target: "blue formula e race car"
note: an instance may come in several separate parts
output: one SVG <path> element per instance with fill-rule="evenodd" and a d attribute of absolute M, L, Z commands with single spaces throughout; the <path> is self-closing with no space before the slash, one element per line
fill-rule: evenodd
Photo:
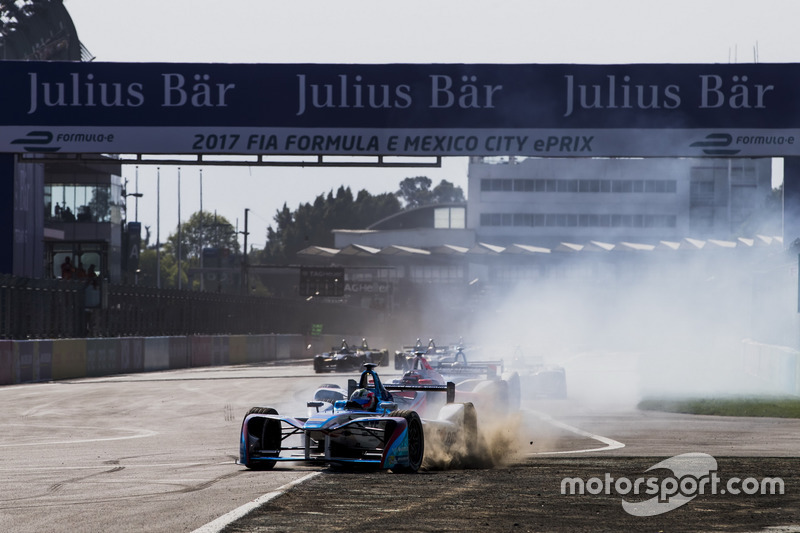
<path fill-rule="evenodd" d="M 401 473 L 417 472 L 423 463 L 426 438 L 435 439 L 437 447 L 444 445 L 454 456 L 472 457 L 477 453 L 478 435 L 476 411 L 470 403 L 454 403 L 455 388 L 452 383 L 441 385 L 391 385 L 392 390 L 446 394 L 446 400 L 436 419 L 422 419 L 416 411 L 399 408 L 391 393 L 382 383 L 372 364 L 367 363 L 355 390 L 348 399 L 335 401 L 332 409 L 324 409 L 300 418 L 280 416 L 275 409 L 267 407 L 253 407 L 245 416 L 241 427 L 239 463 L 251 469 L 267 470 L 284 461 L 296 461 L 344 466 L 364 465 Z M 312 409 L 323 407 L 323 401 L 312 401 L 307 404 Z"/>

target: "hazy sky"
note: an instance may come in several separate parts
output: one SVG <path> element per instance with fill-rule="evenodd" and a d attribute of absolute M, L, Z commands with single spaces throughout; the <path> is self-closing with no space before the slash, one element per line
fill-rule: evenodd
<path fill-rule="evenodd" d="M 407 0 L 401 2 L 372 0 L 224 0 L 64 0 L 82 41 L 98 61 L 129 62 L 318 63 L 703 63 L 753 62 L 772 63 L 800 61 L 800 2 L 793 0 L 674 0 L 670 2 L 641 0 Z M 250 243 L 262 248 L 267 227 L 284 202 L 292 209 L 342 185 L 350 186 L 354 194 L 364 188 L 374 194 L 393 191 L 404 177 L 426 175 L 436 183 L 445 178 L 466 190 L 467 161 L 462 158 L 446 159 L 442 169 L 352 169 L 236 168 L 206 167 L 203 171 L 203 210 L 215 211 L 242 227 L 245 207 L 250 209 Z M 161 167 L 161 241 L 177 227 L 177 167 Z M 140 166 L 139 171 L 139 220 L 156 234 L 156 167 Z M 199 168 L 194 166 L 181 167 L 181 219 L 200 209 Z M 123 171 L 133 192 L 136 169 L 130 166 Z M 129 220 L 134 219 L 134 199 L 129 199 Z"/>

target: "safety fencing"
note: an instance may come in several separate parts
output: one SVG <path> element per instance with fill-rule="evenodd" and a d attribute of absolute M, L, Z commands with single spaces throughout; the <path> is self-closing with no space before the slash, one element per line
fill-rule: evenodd
<path fill-rule="evenodd" d="M 86 284 L 82 282 L 47 279 L 37 279 L 23 278 L 7 275 L 0 275 L 0 338 L 14 338 L 21 339 L 33 337 L 46 338 L 71 337 L 84 336 L 86 330 L 85 299 Z"/>
<path fill-rule="evenodd" d="M 0 339 L 48 339 L 135 336 L 144 337 L 206 335 L 267 334 L 279 333 L 304 334 L 324 325 L 325 331 L 377 331 L 386 321 L 384 312 L 317 299 L 294 299 L 236 295 L 196 291 L 170 290 L 102 283 L 95 285 L 86 282 L 21 278 L 0 274 Z"/>

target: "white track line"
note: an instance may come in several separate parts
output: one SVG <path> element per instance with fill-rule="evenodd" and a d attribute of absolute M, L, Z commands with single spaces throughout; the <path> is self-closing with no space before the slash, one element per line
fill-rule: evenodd
<path fill-rule="evenodd" d="M 320 471 L 310 473 L 303 477 L 282 486 L 275 490 L 263 495 L 256 499 L 208 523 L 193 531 L 192 533 L 217 533 L 235 521 L 245 516 L 254 510 L 271 500 L 280 496 L 295 486 L 305 482 L 323 473 Z"/>
<path fill-rule="evenodd" d="M 582 453 L 602 451 L 608 451 L 625 447 L 625 444 L 615 440 L 588 432 L 554 419 L 549 415 L 535 411 L 530 411 L 542 420 L 555 426 L 566 430 L 581 436 L 593 439 L 605 444 L 603 447 L 578 450 L 555 451 L 547 452 L 532 452 L 527 455 L 545 455 L 568 454 Z"/>
<path fill-rule="evenodd" d="M 55 445 L 63 445 L 98 442 L 125 440 L 151 437 L 159 434 L 154 430 L 142 429 L 109 428 L 115 431 L 126 431 L 134 433 L 133 435 L 113 437 L 102 437 L 83 439 L 76 439 L 52 441 L 37 440 L 36 442 L 27 442 L 8 444 L 0 444 L 0 448 L 15 447 L 37 447 Z M 69 428 L 72 429 L 103 430 L 103 428 L 97 427 L 61 426 L 46 426 L 51 429 L 55 427 Z M 47 427 L 45 426 L 26 426 L 29 427 Z"/>

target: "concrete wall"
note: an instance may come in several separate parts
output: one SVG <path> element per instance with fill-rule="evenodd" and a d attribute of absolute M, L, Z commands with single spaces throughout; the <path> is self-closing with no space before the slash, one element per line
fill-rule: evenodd
<path fill-rule="evenodd" d="M 39 340 L 0 340 L 0 385 L 6 385 L 35 382 L 196 367 L 257 363 L 284 360 L 311 358 L 315 352 L 308 348 L 309 340 L 301 335 L 240 335 L 234 336 L 142 337 Z"/>
<path fill-rule="evenodd" d="M 777 395 L 785 394 L 800 395 L 800 351 L 788 347 L 765 344 L 747 340 L 743 344 L 742 364 L 745 370 L 757 379 L 769 385 Z"/>

